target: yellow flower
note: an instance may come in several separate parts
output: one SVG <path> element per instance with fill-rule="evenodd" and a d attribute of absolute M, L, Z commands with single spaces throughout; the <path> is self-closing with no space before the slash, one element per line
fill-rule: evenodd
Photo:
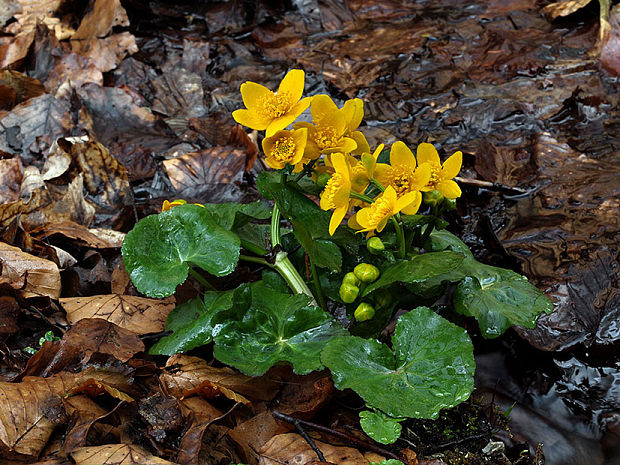
<path fill-rule="evenodd" d="M 187 204 L 187 201 L 183 199 L 176 199 L 171 202 L 167 200 L 164 200 L 161 211 L 164 212 L 169 210 L 176 206 L 183 205 Z M 197 205 L 200 206 L 204 208 L 204 205 L 196 203 L 193 205 Z"/>
<path fill-rule="evenodd" d="M 360 209 L 349 222 L 349 226 L 355 229 L 359 229 L 359 232 L 369 232 L 369 236 L 373 234 L 376 229 L 377 233 L 382 231 L 391 217 L 415 201 L 416 192 L 410 192 L 398 197 L 396 191 L 392 186 L 388 186 L 382 194 L 376 198 L 374 202 L 367 207 Z"/>
<path fill-rule="evenodd" d="M 296 165 L 301 162 L 306 144 L 308 132 L 306 128 L 291 130 L 293 131 L 283 130 L 277 131 L 273 136 L 263 139 L 262 144 L 263 151 L 266 157 L 265 161 L 268 166 L 275 169 L 283 169 L 287 164 Z"/>
<path fill-rule="evenodd" d="M 370 152 L 370 147 L 363 133 L 357 130 L 364 116 L 363 105 L 363 100 L 356 98 L 345 102 L 343 109 L 347 123 L 346 125 L 345 136 L 353 139 L 357 144 L 357 148 L 351 153 L 358 155 L 368 152 Z"/>
<path fill-rule="evenodd" d="M 418 162 L 421 166 L 428 165 L 430 169 L 431 175 L 429 180 L 421 190 L 426 191 L 437 190 L 443 194 L 447 199 L 455 199 L 461 196 L 461 190 L 457 183 L 451 179 L 458 175 L 462 165 L 462 152 L 458 151 L 449 157 L 442 165 L 437 151 L 433 145 L 429 143 L 421 143 L 417 149 L 417 156 Z"/>
<path fill-rule="evenodd" d="M 332 236 L 344 218 L 349 208 L 349 204 L 351 187 L 351 178 L 350 167 L 344 154 L 340 153 L 336 153 L 332 155 L 331 160 L 335 171 L 327 183 L 320 197 L 320 208 L 324 210 L 334 209 L 329 226 L 329 232 Z"/>
<path fill-rule="evenodd" d="M 301 99 L 304 88 L 305 74 L 303 70 L 293 69 L 288 72 L 282 80 L 276 93 L 261 85 L 250 81 L 243 83 L 240 90 L 246 109 L 235 110 L 232 114 L 236 122 L 252 129 L 266 130 L 266 136 L 269 137 L 290 125 L 310 104 L 311 99 L 309 97 Z"/>
<path fill-rule="evenodd" d="M 403 142 L 399 141 L 393 144 L 390 151 L 390 165 L 380 163 L 376 164 L 375 173 L 375 178 L 384 186 L 391 186 L 396 193 L 399 199 L 408 194 L 414 194 L 411 203 L 405 206 L 402 210 L 404 214 L 412 215 L 417 212 L 422 201 L 422 196 L 420 192 L 428 183 L 431 176 L 431 167 L 427 164 L 421 164 L 417 166 L 416 160 L 410 149 Z"/>
<path fill-rule="evenodd" d="M 308 142 L 304 156 L 310 159 L 318 159 L 321 154 L 342 153 L 350 153 L 357 149 L 357 143 L 353 138 L 344 136 L 349 129 L 354 108 L 343 109 L 338 109 L 330 97 L 324 94 L 313 97 L 311 108 L 313 123 L 305 122 L 298 122 L 294 124 L 294 128 L 308 128 Z"/>

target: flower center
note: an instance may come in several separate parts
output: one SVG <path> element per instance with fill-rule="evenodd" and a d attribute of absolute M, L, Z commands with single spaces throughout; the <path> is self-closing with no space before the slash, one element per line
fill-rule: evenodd
<path fill-rule="evenodd" d="M 367 172 L 365 168 L 362 164 L 358 163 L 351 166 L 351 177 L 352 187 L 354 191 L 361 192 L 365 190 L 369 183 L 369 178 Z"/>
<path fill-rule="evenodd" d="M 314 138 L 317 145 L 321 150 L 328 148 L 332 148 L 337 146 L 340 139 L 332 127 L 323 127 L 321 128 L 317 128 Z"/>
<path fill-rule="evenodd" d="M 440 179 L 439 175 L 441 171 L 441 167 L 439 164 L 435 163 L 429 163 L 427 162 L 431 169 L 431 176 L 429 181 L 427 185 L 433 188 L 435 188 L 437 183 L 441 180 Z"/>
<path fill-rule="evenodd" d="M 296 145 L 294 139 L 289 136 L 288 137 L 284 137 L 276 141 L 271 151 L 270 155 L 278 161 L 281 162 L 285 162 L 290 161 L 293 157 L 295 153 Z"/>
<path fill-rule="evenodd" d="M 326 209 L 337 208 L 334 202 L 334 198 L 339 189 L 341 189 L 345 183 L 345 180 L 342 174 L 335 172 L 331 177 L 327 183 L 323 192 L 322 196 L 325 200 L 326 204 Z"/>
<path fill-rule="evenodd" d="M 414 171 L 410 169 L 401 168 L 397 173 L 395 173 L 391 181 L 390 185 L 392 185 L 396 192 L 398 197 L 399 197 L 414 190 L 412 187 L 412 182 L 414 178 Z"/>
<path fill-rule="evenodd" d="M 371 209 L 369 213 L 369 220 L 371 225 L 376 226 L 385 218 L 392 215 L 393 210 L 392 205 L 389 200 L 382 196 L 371 205 Z"/>
<path fill-rule="evenodd" d="M 272 93 L 264 95 L 260 100 L 260 112 L 265 116 L 271 118 L 277 118 L 283 116 L 291 107 L 289 91 L 276 94 Z"/>

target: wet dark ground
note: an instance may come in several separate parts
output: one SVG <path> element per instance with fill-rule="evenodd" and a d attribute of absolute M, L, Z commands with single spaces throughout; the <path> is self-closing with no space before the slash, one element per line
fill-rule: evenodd
<path fill-rule="evenodd" d="M 190 182 L 176 182 L 161 163 L 164 159 L 230 142 L 231 111 L 240 107 L 239 84 L 248 79 L 274 87 L 288 68 L 301 67 L 307 72 L 307 94 L 326 92 L 339 100 L 360 96 L 366 103 L 365 131 L 372 146 L 403 139 L 411 147 L 424 140 L 434 143 L 446 156 L 460 149 L 466 155 L 463 176 L 522 188 L 527 194 L 466 186 L 451 229 L 465 240 L 480 260 L 522 272 L 553 299 L 556 311 L 541 318 L 535 330 L 512 330 L 499 340 L 485 341 L 476 336 L 479 396 L 496 401 L 505 410 L 515 403 L 511 416 L 513 437 L 506 441 L 543 442 L 548 465 L 620 464 L 620 161 L 620 118 L 618 79 L 602 68 L 593 51 L 598 31 L 598 6 L 595 2 L 569 17 L 550 22 L 540 12 L 548 2 L 531 0 L 491 1 L 294 0 L 235 0 L 216 2 L 124 0 L 138 51 L 103 76 L 105 87 L 87 83 L 77 92 L 92 119 L 88 122 L 96 136 L 127 167 L 140 215 L 155 210 L 163 198 L 182 197 L 199 201 L 238 200 L 254 197 L 251 178 L 260 164 L 247 175 L 242 174 L 245 155 L 234 151 L 203 168 Z M 38 45 L 25 59 L 32 75 L 54 89 L 54 75 L 50 71 L 54 46 L 37 35 Z M 127 210 L 115 220 L 115 227 L 128 230 Z M 155 114 L 147 116 L 136 108 L 151 107 Z M 27 147 L 32 141 L 17 141 Z"/>
<path fill-rule="evenodd" d="M 200 73 L 205 91 L 204 108 L 194 115 L 182 110 L 169 112 L 168 124 L 183 138 L 191 135 L 190 117 L 229 112 L 240 105 L 238 87 L 247 78 L 273 87 L 288 68 L 301 67 L 308 73 L 307 93 L 327 92 L 337 98 L 364 98 L 366 130 L 372 146 L 400 139 L 411 145 L 430 140 L 448 154 L 462 149 L 466 166 L 462 176 L 524 188 L 529 194 L 513 195 L 468 186 L 452 223 L 454 231 L 462 236 L 481 260 L 521 271 L 554 300 L 555 312 L 542 318 L 535 330 L 516 330 L 497 341 L 478 341 L 478 384 L 481 396 L 491 397 L 506 409 L 516 402 L 511 414 L 513 441 L 543 442 L 548 465 L 620 464 L 620 268 L 618 264 L 620 225 L 620 109 L 618 105 L 618 79 L 603 70 L 592 53 L 598 29 L 598 8 L 595 3 L 568 18 L 551 23 L 539 12 L 546 3 L 524 0 L 505 2 L 430 1 L 413 3 L 384 0 L 342 2 L 301 0 L 294 3 L 236 1 L 204 4 L 154 2 L 148 12 L 141 2 L 125 2 L 141 51 L 121 64 L 119 76 L 151 66 L 166 68 L 177 54 L 183 60 L 188 52 L 183 40 L 203 44 L 209 64 Z M 157 100 L 157 89 L 128 82 L 110 82 L 133 87 L 148 100 Z M 221 197 L 242 195 L 232 183 L 218 193 Z M 154 182 L 151 187 L 165 189 L 165 185 Z"/>

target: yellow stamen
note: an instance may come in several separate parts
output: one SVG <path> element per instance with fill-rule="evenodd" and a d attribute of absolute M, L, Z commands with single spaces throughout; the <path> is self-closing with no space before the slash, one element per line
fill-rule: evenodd
<path fill-rule="evenodd" d="M 325 210 L 333 208 L 337 208 L 334 202 L 334 198 L 338 190 L 343 187 L 346 181 L 343 175 L 337 172 L 331 176 L 331 177 L 327 183 L 323 192 L 322 197 L 326 203 L 324 208 Z"/>
<path fill-rule="evenodd" d="M 406 169 L 402 168 L 404 169 L 399 170 L 398 174 L 395 173 L 390 183 L 394 188 L 396 192 L 398 197 L 403 195 L 414 190 L 412 186 L 412 182 L 414 178 L 414 171 L 411 169 Z"/>
<path fill-rule="evenodd" d="M 290 137 L 284 137 L 276 141 L 270 154 L 275 159 L 280 162 L 286 162 L 291 160 L 294 156 L 296 147 L 295 142 L 293 138 L 289 136 Z"/>
<path fill-rule="evenodd" d="M 369 213 L 369 223 L 374 226 L 378 225 L 384 218 L 391 215 L 393 209 L 393 205 L 387 197 L 381 196 L 371 206 Z"/>
<path fill-rule="evenodd" d="M 276 94 L 266 94 L 260 99 L 259 110 L 264 116 L 271 118 L 277 118 L 287 113 L 291 106 L 291 95 L 287 92 Z"/>
<path fill-rule="evenodd" d="M 441 171 L 441 167 L 439 164 L 433 163 L 428 163 L 431 169 L 431 176 L 429 181 L 427 185 L 428 186 L 432 187 L 434 189 L 436 185 L 440 180 L 439 174 Z"/>
<path fill-rule="evenodd" d="M 325 127 L 321 128 L 317 128 L 314 138 L 317 145 L 321 150 L 338 146 L 338 143 L 340 139 L 332 127 Z"/>

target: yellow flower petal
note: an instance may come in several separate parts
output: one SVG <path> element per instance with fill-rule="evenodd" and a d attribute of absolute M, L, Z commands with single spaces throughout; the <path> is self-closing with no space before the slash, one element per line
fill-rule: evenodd
<path fill-rule="evenodd" d="M 234 120 L 238 123 L 249 128 L 259 130 L 265 130 L 271 121 L 267 118 L 261 117 L 253 111 L 244 109 L 234 110 L 232 114 Z"/>
<path fill-rule="evenodd" d="M 339 109 L 330 97 L 324 94 L 320 94 L 313 97 L 311 108 L 312 119 L 315 124 L 325 124 L 333 118 L 333 115 L 338 113 Z M 343 126 L 346 126 L 346 121 L 344 121 L 344 115 L 340 114 L 340 116 L 343 120 Z"/>
<path fill-rule="evenodd" d="M 417 213 L 421 204 L 422 200 L 422 196 L 420 192 L 411 192 L 401 197 L 397 202 L 396 209 L 406 215 L 413 215 Z M 403 204 L 407 204 L 404 207 Z"/>
<path fill-rule="evenodd" d="M 357 146 L 356 142 L 352 139 L 347 137 L 348 138 L 341 138 L 338 145 L 334 147 L 327 148 L 322 151 L 326 154 L 335 153 L 344 153 L 348 154 L 354 151 Z"/>
<path fill-rule="evenodd" d="M 329 228 L 329 232 L 332 236 L 339 225 L 340 225 L 346 214 L 348 209 L 348 204 L 344 206 L 334 209 L 330 221 Z"/>
<path fill-rule="evenodd" d="M 358 98 L 347 100 L 344 105 L 343 109 L 347 119 L 347 129 L 350 131 L 355 131 L 360 125 L 364 115 L 363 106 L 363 101 Z"/>
<path fill-rule="evenodd" d="M 392 146 L 390 152 L 390 164 L 393 166 L 404 166 L 409 167 L 413 170 L 416 166 L 416 161 L 412 151 L 401 141 L 396 141 Z"/>
<path fill-rule="evenodd" d="M 347 223 L 350 228 L 357 230 L 364 228 L 358 223 L 357 218 L 357 213 L 350 217 Z"/>
<path fill-rule="evenodd" d="M 332 166 L 334 167 L 335 171 L 340 173 L 344 176 L 346 180 L 350 180 L 350 169 L 345 157 L 343 153 L 332 153 L 331 158 Z"/>
<path fill-rule="evenodd" d="M 462 151 L 457 151 L 452 155 L 443 163 L 441 173 L 441 178 L 444 180 L 449 180 L 457 176 L 461 168 L 462 164 Z"/>
<path fill-rule="evenodd" d="M 416 168 L 413 176 L 411 186 L 413 190 L 420 190 L 428 184 L 430 180 L 432 171 L 430 165 L 427 163 L 423 163 Z"/>
<path fill-rule="evenodd" d="M 370 152 L 370 147 L 364 135 L 361 131 L 354 131 L 347 136 L 351 138 L 356 142 L 357 146 L 353 153 L 357 155 L 360 155 L 364 153 Z"/>
<path fill-rule="evenodd" d="M 261 100 L 267 95 L 273 94 L 270 90 L 264 86 L 250 81 L 247 81 L 242 84 L 240 88 L 242 98 L 246 108 L 251 109 L 259 106 Z"/>
<path fill-rule="evenodd" d="M 389 165 L 382 163 L 377 163 L 375 167 L 374 174 L 374 178 L 380 183 L 384 186 L 388 185 L 390 180 L 392 176 L 392 172 L 393 168 Z"/>
<path fill-rule="evenodd" d="M 304 90 L 305 80 L 305 74 L 303 70 L 293 69 L 288 72 L 284 77 L 281 82 L 278 89 L 278 94 L 289 93 L 291 102 L 296 102 L 301 99 Z"/>
<path fill-rule="evenodd" d="M 284 129 L 294 122 L 297 116 L 291 113 L 287 113 L 282 116 L 273 120 L 266 128 L 266 137 L 272 137 L 276 132 Z"/>
<path fill-rule="evenodd" d="M 452 180 L 443 180 L 438 182 L 436 188 L 438 190 L 448 199 L 455 199 L 461 196 L 462 193 L 460 188 L 456 182 Z"/>
<path fill-rule="evenodd" d="M 418 164 L 426 163 L 436 164 L 440 164 L 440 158 L 437 151 L 433 145 L 429 143 L 420 143 L 417 148 L 417 158 Z"/>

